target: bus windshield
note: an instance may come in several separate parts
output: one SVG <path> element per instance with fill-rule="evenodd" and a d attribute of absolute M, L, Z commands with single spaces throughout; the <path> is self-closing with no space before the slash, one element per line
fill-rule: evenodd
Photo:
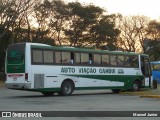
<path fill-rule="evenodd" d="M 24 63 L 24 47 L 25 46 L 21 45 L 15 44 L 17 45 L 12 45 L 8 47 L 7 56 L 7 60 L 8 64 L 19 64 L 17 65 L 22 64 Z"/>

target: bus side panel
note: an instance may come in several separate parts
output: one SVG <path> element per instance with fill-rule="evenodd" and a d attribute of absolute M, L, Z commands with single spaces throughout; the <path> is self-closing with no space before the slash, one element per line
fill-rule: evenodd
<path fill-rule="evenodd" d="M 135 68 L 129 69 L 131 68 L 114 68 L 96 67 L 92 67 L 92 68 L 92 69 L 96 68 L 95 73 L 80 73 L 79 69 L 84 68 L 88 68 L 90 69 L 91 67 L 87 67 L 75 66 L 53 66 L 55 65 L 48 66 L 36 65 L 32 65 L 32 73 L 33 87 L 34 89 L 43 88 L 56 88 L 60 89 L 61 85 L 63 81 L 68 79 L 73 80 L 74 83 L 76 88 L 89 88 L 94 87 L 98 89 L 99 88 L 114 88 L 119 87 L 124 89 L 128 89 L 131 88 L 134 81 L 136 79 L 140 79 L 141 81 L 140 76 L 142 79 L 142 75 L 140 75 L 141 71 L 139 69 Z M 74 68 L 75 70 L 74 74 L 70 71 L 66 71 L 66 73 L 63 72 L 64 68 Z M 104 72 L 108 72 L 108 70 L 113 70 L 114 73 L 106 73 Z M 102 68 L 103 70 L 104 73 L 102 73 Z M 136 78 L 135 77 L 135 76 L 139 76 Z"/>
<path fill-rule="evenodd" d="M 31 46 L 28 44 L 26 44 L 26 48 L 25 53 L 26 57 L 25 58 L 25 69 L 26 77 L 26 81 L 31 84 L 31 90 L 33 88 L 33 84 L 32 75 L 31 62 Z"/>

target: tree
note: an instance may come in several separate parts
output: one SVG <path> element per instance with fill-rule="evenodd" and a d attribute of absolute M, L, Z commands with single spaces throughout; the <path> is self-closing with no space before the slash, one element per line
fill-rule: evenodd
<path fill-rule="evenodd" d="M 93 5 L 84 6 L 82 5 L 78 2 L 73 2 L 68 4 L 68 12 L 69 10 L 68 18 L 68 22 L 65 22 L 69 25 L 64 28 L 65 35 L 69 38 L 70 44 L 72 46 L 83 46 L 85 41 L 86 42 L 87 42 L 89 38 L 89 31 L 91 28 L 91 26 L 95 24 L 97 20 L 96 19 L 102 14 L 103 10 L 101 8 L 93 6 Z"/>
<path fill-rule="evenodd" d="M 144 16 L 128 16 L 124 17 L 120 15 L 117 15 L 117 25 L 121 31 L 121 33 L 118 39 L 119 41 L 119 47 L 121 47 L 121 48 L 126 50 L 127 51 L 133 51 L 135 52 L 140 51 L 138 52 L 144 51 L 145 53 L 145 48 L 143 44 L 145 42 L 143 42 L 146 37 L 146 29 L 149 19 L 148 17 Z"/>
<path fill-rule="evenodd" d="M 97 47 L 101 45 L 106 45 L 110 48 L 115 49 L 117 48 L 113 48 L 115 45 L 117 41 L 115 40 L 117 40 L 117 36 L 120 34 L 120 30 L 116 28 L 115 27 L 115 15 L 105 15 L 107 16 L 102 16 L 102 17 L 98 22 L 98 23 L 94 25 L 91 29 L 90 34 L 91 32 L 91 38 L 92 38 L 91 42 L 96 44 Z"/>
<path fill-rule="evenodd" d="M 32 17 L 33 17 L 37 24 L 37 28 L 36 28 L 32 37 L 32 42 L 38 42 L 50 44 L 52 45 L 56 43 L 55 42 L 53 38 L 51 37 L 55 34 L 52 34 L 49 26 L 48 25 L 50 21 L 49 18 L 50 14 L 52 14 L 52 7 L 51 2 L 50 2 L 47 0 L 43 1 L 45 2 L 41 2 L 41 1 L 36 3 L 34 7 L 34 13 Z"/>
<path fill-rule="evenodd" d="M 69 14 L 69 18 L 68 27 L 67 27 L 64 29 L 65 33 L 65 35 L 69 38 L 71 47 L 72 46 L 79 46 L 83 47 L 89 45 L 95 45 L 98 47 L 104 44 L 111 43 L 111 41 L 115 40 L 116 36 L 119 34 L 119 30 L 115 28 L 115 24 L 114 17 L 113 15 L 104 15 L 102 14 L 106 11 L 105 10 L 99 7 L 92 5 L 82 5 L 78 2 L 73 3 L 73 2 L 68 4 Z"/>
<path fill-rule="evenodd" d="M 16 26 L 18 25 L 22 22 L 19 22 L 25 20 L 23 19 L 25 12 L 29 9 L 33 2 L 32 2 L 29 0 L 14 0 L 16 1 L 12 0 L 8 1 L 9 0 L 1 0 L 0 3 L 1 3 L 0 6 L 1 4 L 0 17 L 1 18 L 0 25 L 1 32 L 0 35 L 0 40 L 4 41 L 1 39 L 5 36 L 9 36 L 5 34 L 9 33 L 8 32 L 9 30 L 12 35 L 13 35 L 14 31 L 14 30 L 18 28 L 20 26 Z M 11 35 L 10 40 L 4 40 L 8 43 L 9 41 L 9 43 L 13 43 L 14 41 L 13 36 L 12 37 Z M 8 45 L 7 43 L 6 45 Z"/>
<path fill-rule="evenodd" d="M 159 22 L 155 20 L 151 20 L 148 25 L 147 32 L 148 37 L 153 40 L 160 40 L 160 22 Z"/>
<path fill-rule="evenodd" d="M 0 61 L 4 61 L 1 64 L 4 65 L 4 62 L 5 52 L 8 45 L 14 42 L 15 42 L 14 39 L 15 33 L 15 29 L 17 29 L 17 24 L 23 16 L 23 15 L 28 8 L 30 7 L 29 2 L 30 4 L 30 0 L 0 0 L 0 49 L 1 53 L 0 53 L 2 57 L 0 58 L 4 60 L 0 60 Z"/>
<path fill-rule="evenodd" d="M 147 31 L 147 38 L 146 42 L 149 43 L 145 46 L 149 49 L 146 50 L 148 50 L 147 52 L 151 57 L 152 60 L 160 60 L 160 22 L 156 21 L 157 20 L 153 20 L 149 22 L 148 27 L 146 31 Z"/>

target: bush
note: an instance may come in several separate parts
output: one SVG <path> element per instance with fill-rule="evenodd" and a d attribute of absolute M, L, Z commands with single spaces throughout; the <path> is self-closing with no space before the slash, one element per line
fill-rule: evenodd
<path fill-rule="evenodd" d="M 0 72 L 0 81 L 5 81 L 5 76 L 4 72 Z"/>

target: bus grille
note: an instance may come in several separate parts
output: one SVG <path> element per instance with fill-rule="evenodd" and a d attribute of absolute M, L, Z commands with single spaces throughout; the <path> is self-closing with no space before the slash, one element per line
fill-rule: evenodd
<path fill-rule="evenodd" d="M 44 74 L 34 74 L 34 87 L 35 89 L 40 88 L 44 88 Z"/>

